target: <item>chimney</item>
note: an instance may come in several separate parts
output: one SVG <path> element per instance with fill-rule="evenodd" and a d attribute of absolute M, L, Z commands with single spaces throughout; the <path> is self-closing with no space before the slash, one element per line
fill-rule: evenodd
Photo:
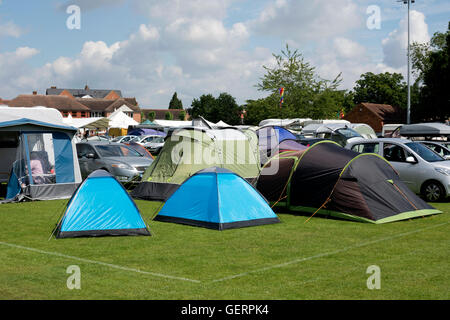
<path fill-rule="evenodd" d="M 33 91 L 32 95 L 33 93 L 33 95 L 37 95 L 37 91 Z"/>

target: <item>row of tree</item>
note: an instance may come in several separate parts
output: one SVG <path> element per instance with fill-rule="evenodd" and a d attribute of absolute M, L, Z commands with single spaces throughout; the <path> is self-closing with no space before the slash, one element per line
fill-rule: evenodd
<path fill-rule="evenodd" d="M 213 122 L 221 120 L 233 125 L 242 123 L 241 115 L 245 111 L 245 124 L 257 125 L 261 120 L 269 118 L 302 118 L 325 119 L 337 118 L 350 111 L 357 103 L 366 102 L 388 104 L 405 109 L 407 104 L 407 85 L 403 76 L 398 73 L 384 73 L 376 74 L 369 72 L 362 74 L 352 90 L 339 90 L 338 88 L 342 81 L 341 73 L 332 80 L 323 79 L 316 72 L 314 67 L 309 64 L 298 50 L 292 51 L 287 44 L 285 49 L 279 54 L 273 54 L 276 63 L 273 67 L 263 66 L 265 73 L 256 86 L 258 90 L 269 94 L 264 98 L 253 100 L 248 100 L 240 107 L 229 93 L 221 93 L 217 98 L 210 94 L 205 94 L 193 100 L 191 106 L 187 110 L 191 117 L 195 118 L 201 116 Z M 424 121 L 443 121 L 450 117 L 450 22 L 446 33 L 436 32 L 430 42 L 425 44 L 413 44 L 411 53 L 412 59 L 413 75 L 417 78 L 411 87 L 411 118 L 413 122 Z M 169 104 L 169 109 L 183 109 L 182 103 L 175 92 Z M 280 88 L 284 88 L 284 93 L 282 101 L 280 95 Z"/>

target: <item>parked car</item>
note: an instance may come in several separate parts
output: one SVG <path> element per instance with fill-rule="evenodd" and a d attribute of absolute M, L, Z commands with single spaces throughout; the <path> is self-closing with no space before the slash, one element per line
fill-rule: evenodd
<path fill-rule="evenodd" d="M 322 141 L 327 139 L 319 138 L 304 138 L 297 141 L 300 143 L 308 147 L 311 146 L 317 142 Z"/>
<path fill-rule="evenodd" d="M 153 160 L 147 157 L 126 145 L 119 143 L 92 141 L 90 142 L 85 142 L 77 143 L 76 146 L 79 164 L 82 177 L 85 178 L 92 172 L 98 169 L 102 169 L 109 172 L 122 182 L 137 182 L 141 180 L 142 175 Z"/>
<path fill-rule="evenodd" d="M 153 140 L 144 144 L 144 147 L 148 150 L 154 155 L 159 154 L 164 145 L 164 137 L 159 136 L 159 137 L 152 139 Z"/>
<path fill-rule="evenodd" d="M 111 142 L 122 143 L 127 143 L 139 139 L 139 136 L 132 135 L 128 135 L 126 136 L 122 136 L 116 137 L 111 140 Z"/>
<path fill-rule="evenodd" d="M 447 160 L 450 160 L 450 150 L 449 148 L 444 146 L 442 143 L 435 141 L 421 141 L 419 142 L 425 145 L 432 150 L 440 155 Z"/>
<path fill-rule="evenodd" d="M 314 124 L 310 124 L 304 127 L 301 133 L 307 137 L 314 138 L 318 138 L 330 140 L 334 141 L 343 146 L 352 141 L 363 139 L 365 138 L 362 135 L 353 129 L 347 124 L 336 123 L 324 124 Z"/>
<path fill-rule="evenodd" d="M 345 148 L 362 153 L 376 153 L 382 156 L 389 161 L 405 184 L 414 192 L 421 195 L 428 201 L 438 201 L 450 196 L 450 161 L 446 160 L 438 154 L 419 142 L 415 142 L 407 139 L 395 138 L 381 138 L 377 139 L 373 139 L 356 141 L 348 144 Z"/>
<path fill-rule="evenodd" d="M 160 135 L 142 135 L 144 136 L 139 136 L 138 138 L 133 140 L 133 142 L 143 145 L 145 145 L 147 143 L 151 142 L 155 139 L 163 137 Z"/>

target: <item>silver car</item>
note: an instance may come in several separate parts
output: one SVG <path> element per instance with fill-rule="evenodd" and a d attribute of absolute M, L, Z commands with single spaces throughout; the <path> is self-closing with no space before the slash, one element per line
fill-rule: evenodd
<path fill-rule="evenodd" d="M 140 182 L 142 175 L 153 160 L 147 157 L 133 149 L 123 144 L 119 143 L 101 142 L 96 141 L 94 142 L 85 142 L 77 143 L 76 145 L 80 170 L 83 178 L 87 177 L 92 172 L 98 169 L 102 169 L 108 171 L 120 181 L 124 183 L 133 182 Z"/>
<path fill-rule="evenodd" d="M 445 159 L 421 143 L 399 138 L 381 138 L 374 139 L 354 141 L 348 144 L 345 148 L 362 153 L 376 153 L 387 159 L 398 173 L 403 182 L 414 192 L 421 195 L 428 201 L 436 201 L 443 200 L 450 195 L 450 161 Z"/>

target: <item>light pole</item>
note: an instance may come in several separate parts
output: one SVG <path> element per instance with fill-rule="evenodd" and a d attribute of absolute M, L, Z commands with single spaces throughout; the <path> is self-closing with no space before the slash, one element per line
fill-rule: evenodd
<path fill-rule="evenodd" d="M 407 11 L 408 9 L 407 18 L 407 22 L 408 28 L 407 32 L 408 36 L 407 52 L 407 124 L 410 124 L 410 112 L 411 102 L 410 81 L 410 5 L 411 3 L 415 3 L 415 0 L 398 0 L 398 2 L 403 2 L 403 4 L 407 4 Z"/>

